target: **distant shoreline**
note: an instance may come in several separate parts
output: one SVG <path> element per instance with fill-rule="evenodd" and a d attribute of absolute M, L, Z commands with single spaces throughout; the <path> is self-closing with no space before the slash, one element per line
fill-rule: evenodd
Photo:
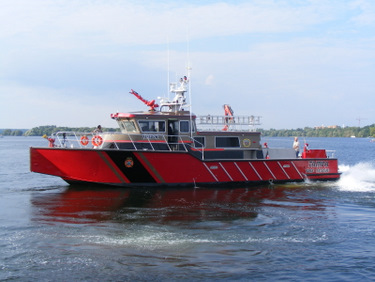
<path fill-rule="evenodd" d="M 347 137 L 370 138 L 375 138 L 375 124 L 362 127 L 340 127 L 330 128 L 326 127 L 314 128 L 309 127 L 294 129 L 271 129 L 267 130 L 261 129 L 257 129 L 257 131 L 261 132 L 262 136 L 269 137 L 290 137 L 294 136 L 303 137 Z M 57 132 L 62 131 L 91 132 L 97 127 L 59 127 L 52 125 L 41 126 L 30 129 L 0 129 L 0 136 L 42 136 L 46 134 L 49 136 Z M 103 131 L 119 132 L 119 128 L 103 128 Z"/>

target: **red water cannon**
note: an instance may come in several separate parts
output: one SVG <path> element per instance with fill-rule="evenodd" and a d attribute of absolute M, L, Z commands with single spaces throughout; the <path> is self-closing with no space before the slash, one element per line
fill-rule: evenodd
<path fill-rule="evenodd" d="M 129 93 L 134 95 L 135 96 L 140 100 L 146 105 L 149 107 L 149 111 L 155 111 L 155 107 L 156 108 L 160 106 L 154 102 L 156 101 L 154 100 L 149 101 L 145 99 L 135 91 L 132 88 L 131 91 Z"/>

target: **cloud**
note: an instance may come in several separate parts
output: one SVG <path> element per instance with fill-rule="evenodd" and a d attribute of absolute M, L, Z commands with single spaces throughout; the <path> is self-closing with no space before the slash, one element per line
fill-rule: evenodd
<path fill-rule="evenodd" d="M 210 74 L 211 75 L 208 75 L 205 81 L 205 84 L 208 85 L 212 85 L 214 82 L 214 75 Z"/>
<path fill-rule="evenodd" d="M 125 104 L 125 96 L 121 93 L 111 93 L 112 98 L 104 94 L 102 98 L 92 96 L 89 92 L 85 93 L 81 91 L 78 92 L 73 89 L 56 90 L 56 89 L 44 87 L 28 87 L 15 85 L 4 87 L 0 87 L 0 98 L 3 102 L 0 108 L 0 118 L 3 122 L 3 127 L 10 128 L 29 128 L 40 125 L 77 126 L 92 126 L 97 123 L 107 127 L 117 127 L 116 122 L 110 119 L 110 114 L 121 110 L 121 103 Z M 111 103 L 114 98 L 118 103 Z"/>
<path fill-rule="evenodd" d="M 89 120 L 93 112 L 112 112 L 112 104 L 118 110 L 137 110 L 142 106 L 126 95 L 132 87 L 148 99 L 166 95 L 168 76 L 172 81 L 186 74 L 187 61 L 192 67 L 192 79 L 194 99 L 194 111 L 213 112 L 220 113 L 222 103 L 230 103 L 237 113 L 266 116 L 265 127 L 292 127 L 315 124 L 349 124 L 364 110 L 369 123 L 375 118 L 368 108 L 373 102 L 375 56 L 373 52 L 375 45 L 375 4 L 368 0 L 335 0 L 283 1 L 269 0 L 247 1 L 195 1 L 103 1 L 1 0 L 0 5 L 0 76 L 3 117 L 17 111 L 36 118 L 21 118 L 16 122 L 39 125 L 48 117 L 54 123 L 90 122 L 94 125 L 105 122 Z M 72 110 L 70 114 L 61 119 L 60 107 Z M 344 116 L 343 109 L 351 105 L 357 106 Z M 296 105 L 290 113 L 286 114 L 284 109 Z M 322 107 L 326 110 L 316 115 L 316 111 Z M 9 122 L 2 118 L 3 127 Z M 37 100 L 46 101 L 44 105 Z M 283 119 L 278 118 L 283 112 Z"/>
<path fill-rule="evenodd" d="M 356 0 L 358 1 L 354 1 L 350 4 L 354 11 L 355 10 L 359 11 L 357 15 L 352 17 L 352 21 L 357 24 L 363 26 L 374 26 L 375 22 L 375 3 L 372 1 L 360 0 Z"/>
<path fill-rule="evenodd" d="M 161 3 L 151 2 L 140 2 L 140 4 L 130 1 L 100 1 L 88 3 L 77 1 L 54 1 L 50 0 L 40 1 L 4 0 L 0 3 L 2 23 L 0 33 L 0 37 L 5 38 L 21 35 L 28 39 L 40 39 L 33 44 L 44 44 L 48 47 L 62 48 L 75 48 L 88 45 L 94 42 L 101 45 L 122 44 L 138 44 L 142 45 L 157 44 L 165 44 L 167 38 L 173 42 L 185 41 L 188 33 L 192 40 L 199 38 L 222 36 L 247 33 L 270 32 L 288 32 L 299 31 L 312 25 L 332 19 L 331 5 L 291 5 L 284 2 L 263 1 L 245 2 L 235 4 L 222 2 L 210 4 L 194 5 L 182 2 L 177 5 L 174 1 Z"/>

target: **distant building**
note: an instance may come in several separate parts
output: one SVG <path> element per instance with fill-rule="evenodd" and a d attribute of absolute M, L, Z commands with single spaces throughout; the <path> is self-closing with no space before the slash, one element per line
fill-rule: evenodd
<path fill-rule="evenodd" d="M 325 126 L 323 125 L 321 126 L 317 126 L 313 128 L 316 129 L 325 129 L 323 128 L 334 129 L 340 127 L 336 125 Z"/>

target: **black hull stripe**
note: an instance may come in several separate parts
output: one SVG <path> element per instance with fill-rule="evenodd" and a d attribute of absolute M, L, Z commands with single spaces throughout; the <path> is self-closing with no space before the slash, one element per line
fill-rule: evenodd
<path fill-rule="evenodd" d="M 342 174 L 340 173 L 327 173 L 323 174 L 306 174 L 307 177 L 316 176 L 323 176 L 321 177 L 326 176 L 339 176 Z"/>
<path fill-rule="evenodd" d="M 162 177 L 154 167 L 155 166 L 152 166 L 148 160 L 144 155 L 143 153 L 138 153 L 138 155 L 147 166 L 154 174 L 158 179 L 160 183 L 165 183 L 164 179 Z"/>
<path fill-rule="evenodd" d="M 119 187 L 136 188 L 182 188 L 180 187 L 191 188 L 203 187 L 210 188 L 216 188 L 220 187 L 227 188 L 234 188 L 238 187 L 241 188 L 248 187 L 262 188 L 264 187 L 260 185 L 267 185 L 280 184 L 300 182 L 306 181 L 302 179 L 292 179 L 290 180 L 274 180 L 270 182 L 269 180 L 265 181 L 251 181 L 229 182 L 220 182 L 186 183 L 132 183 L 96 183 L 102 185 L 106 185 Z M 91 182 L 80 181 L 68 179 L 63 179 L 67 182 L 71 184 L 86 184 Z M 320 179 L 310 179 L 310 181 L 336 181 L 336 178 L 322 178 Z M 255 187 L 259 185 L 261 187 Z"/>
<path fill-rule="evenodd" d="M 131 183 L 148 183 L 152 184 L 156 183 L 155 179 L 152 176 L 138 159 L 133 152 L 127 151 L 121 151 L 123 152 L 115 151 L 106 151 L 107 154 L 116 165 L 119 169 Z M 133 166 L 129 167 L 125 167 L 125 161 L 130 158 L 133 162 Z"/>
<path fill-rule="evenodd" d="M 123 176 L 124 175 L 122 175 L 117 171 L 115 167 L 113 167 L 113 166 L 104 155 L 103 152 L 99 151 L 98 150 L 98 154 L 111 170 L 118 178 L 122 183 L 127 183 L 130 181 L 126 181 Z"/>

